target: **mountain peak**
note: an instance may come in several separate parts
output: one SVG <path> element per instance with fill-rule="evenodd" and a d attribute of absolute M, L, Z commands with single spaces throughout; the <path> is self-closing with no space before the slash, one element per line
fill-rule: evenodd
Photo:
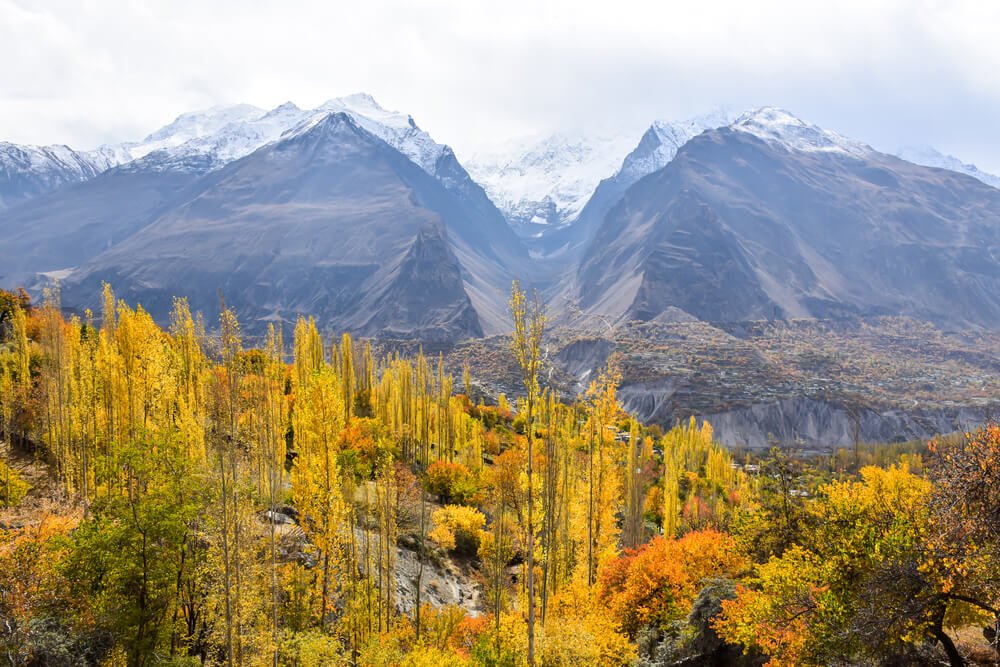
<path fill-rule="evenodd" d="M 297 105 L 290 101 L 286 101 L 286 102 L 272 109 L 262 116 L 260 120 L 282 117 L 295 114 L 301 114 L 302 110 Z"/>
<path fill-rule="evenodd" d="M 388 110 L 383 107 L 370 95 L 366 93 L 361 92 L 328 100 L 314 111 L 320 112 L 325 111 L 344 111 L 358 116 L 362 116 L 381 123 L 399 127 L 409 125 L 410 116 L 400 112 Z"/>
<path fill-rule="evenodd" d="M 187 140 L 216 132 L 230 123 L 258 118 L 265 112 L 261 109 L 250 104 L 221 104 L 206 109 L 183 113 L 176 117 L 174 121 L 146 137 L 144 142 L 170 141 L 175 146 Z"/>
<path fill-rule="evenodd" d="M 345 112 L 363 129 L 381 139 L 403 153 L 428 173 L 434 176 L 437 163 L 443 152 L 445 146 L 434 141 L 427 133 L 420 129 L 408 114 L 384 109 L 367 93 L 356 93 L 345 97 L 337 98 L 328 101 L 316 109 L 313 113 Z"/>
<path fill-rule="evenodd" d="M 616 177 L 630 185 L 640 178 L 664 167 L 673 159 L 679 149 L 692 138 L 707 130 L 725 126 L 732 122 L 734 114 L 727 109 L 719 108 L 703 114 L 679 121 L 657 120 L 652 123 L 637 147 L 625 158 Z"/>
<path fill-rule="evenodd" d="M 344 111 L 331 111 L 324 113 L 318 113 L 308 118 L 282 135 L 283 140 L 298 137 L 303 137 L 307 135 L 317 137 L 327 133 L 338 133 L 345 128 L 368 137 L 372 134 L 360 127 L 352 115 Z"/>
<path fill-rule="evenodd" d="M 221 167 L 285 136 L 293 136 L 311 128 L 331 114 L 346 113 L 355 125 L 384 141 L 404 154 L 431 175 L 435 175 L 436 166 L 446 147 L 436 142 L 416 125 L 410 115 L 384 109 L 370 94 L 360 92 L 343 97 L 333 98 L 316 108 L 303 110 L 290 100 L 266 112 L 250 104 L 226 104 L 182 114 L 169 124 L 150 134 L 144 140 L 102 146 L 86 155 L 102 171 L 110 167 L 128 164 L 146 158 L 142 168 L 172 169 L 178 166 L 210 171 Z"/>
<path fill-rule="evenodd" d="M 465 162 L 466 166 L 510 220 L 524 230 L 540 225 L 560 226 L 575 219 L 600 181 L 617 168 L 634 144 L 635 136 L 625 132 L 610 132 L 591 135 L 565 130 L 543 136 L 528 137 L 478 152 Z"/>
<path fill-rule="evenodd" d="M 832 152 L 862 158 L 869 156 L 874 151 L 869 146 L 802 120 L 782 108 L 771 106 L 765 106 L 752 109 L 739 117 L 730 125 L 731 129 L 752 135 L 769 143 L 779 145 L 789 150 L 804 152 Z"/>
<path fill-rule="evenodd" d="M 366 108 L 379 111 L 385 111 L 385 109 L 379 105 L 372 95 L 364 92 L 358 92 L 332 100 L 331 101 L 341 102 L 346 105 L 353 105 L 359 108 Z"/>

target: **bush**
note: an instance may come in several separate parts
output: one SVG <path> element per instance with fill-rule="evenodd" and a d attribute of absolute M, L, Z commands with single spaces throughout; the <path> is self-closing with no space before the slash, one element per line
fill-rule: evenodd
<path fill-rule="evenodd" d="M 375 419 L 355 417 L 342 429 L 338 437 L 338 463 L 343 471 L 350 471 L 357 479 L 372 479 L 379 465 L 398 453 L 393 446 L 391 439 L 385 437 L 384 427 Z"/>
<path fill-rule="evenodd" d="M 435 511 L 432 516 L 434 527 L 429 536 L 444 549 L 466 555 L 475 555 L 478 550 L 480 533 L 485 525 L 485 518 L 483 514 L 474 508 L 455 505 L 449 505 Z"/>
<path fill-rule="evenodd" d="M 505 613 L 500 615 L 499 633 L 494 625 L 496 617 L 489 618 L 489 630 L 480 634 L 471 652 L 474 663 L 486 667 L 517 667 L 526 663 L 527 653 L 525 623 L 523 618 L 518 614 L 509 614 Z"/>
<path fill-rule="evenodd" d="M 343 647 L 336 638 L 315 630 L 296 632 L 286 630 L 281 640 L 279 665 L 283 667 L 321 667 L 350 664 Z"/>
<path fill-rule="evenodd" d="M 6 506 L 17 505 L 22 501 L 31 486 L 20 477 L 21 476 L 4 462 L 0 460 L 0 503 Z"/>
<path fill-rule="evenodd" d="M 624 667 L 634 664 L 637 650 L 617 628 L 615 622 L 607 615 L 595 610 L 583 615 L 560 616 L 546 623 L 539 633 L 537 651 L 541 659 L 541 664 L 554 667 L 569 667 L 577 665 L 596 665 Z"/>
<path fill-rule="evenodd" d="M 459 463 L 450 463 L 443 461 L 438 461 L 428 466 L 426 486 L 429 493 L 436 494 L 441 502 L 465 504 L 470 503 L 478 492 L 479 486 L 475 476 L 467 467 Z"/>

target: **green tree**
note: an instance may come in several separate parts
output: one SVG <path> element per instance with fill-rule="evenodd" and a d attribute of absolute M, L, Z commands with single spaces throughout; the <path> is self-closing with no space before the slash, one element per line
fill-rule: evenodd
<path fill-rule="evenodd" d="M 126 648 L 130 665 L 146 665 L 159 661 L 156 656 L 203 650 L 198 641 L 197 629 L 178 622 L 182 605 L 197 602 L 184 599 L 185 591 L 196 575 L 205 551 L 198 548 L 200 521 L 212 499 L 205 470 L 191 463 L 179 438 L 175 436 L 151 441 L 139 439 L 120 451 L 118 462 L 126 474 L 125 493 L 99 499 L 91 505 L 90 514 L 73 535 L 72 553 L 67 562 L 67 578 L 75 582 L 90 601 L 102 622 L 110 627 Z"/>

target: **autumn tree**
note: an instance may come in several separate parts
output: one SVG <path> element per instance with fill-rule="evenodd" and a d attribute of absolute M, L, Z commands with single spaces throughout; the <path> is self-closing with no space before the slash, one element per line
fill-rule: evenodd
<path fill-rule="evenodd" d="M 664 459 L 662 521 L 664 536 L 674 536 L 687 531 L 711 528 L 722 530 L 729 529 L 734 518 L 750 494 L 750 482 L 745 473 L 735 465 L 728 450 L 715 439 L 711 425 L 706 421 L 699 424 L 692 416 L 688 421 L 679 424 L 665 434 L 660 441 Z"/>
<path fill-rule="evenodd" d="M 303 528 L 320 553 L 319 587 L 320 591 L 317 613 L 321 627 L 327 628 L 332 611 L 334 576 L 340 545 L 354 537 L 343 533 L 347 509 L 342 497 L 340 473 L 337 455 L 337 437 L 343 425 L 343 387 L 332 369 L 324 363 L 319 335 L 313 322 L 300 321 L 296 328 L 295 351 L 296 369 L 295 402 L 293 412 L 296 457 L 292 472 L 292 490 L 296 505 L 303 517 Z"/>
<path fill-rule="evenodd" d="M 774 664 L 827 664 L 831 661 L 862 659 L 886 660 L 915 659 L 914 654 L 929 641 L 941 643 L 951 662 L 961 662 L 944 627 L 965 617 L 969 610 L 960 599 L 949 601 L 947 581 L 936 576 L 923 562 L 927 535 L 932 524 L 930 511 L 931 483 L 913 474 L 905 462 L 887 469 L 867 467 L 860 470 L 860 480 L 835 481 L 820 487 L 816 497 L 807 504 L 811 527 L 800 541 L 760 565 L 747 585 L 737 587 L 737 599 L 722 602 L 723 615 L 716 626 L 723 637 L 769 656 Z"/>
<path fill-rule="evenodd" d="M 511 287 L 510 307 L 514 326 L 512 350 L 521 370 L 523 384 L 526 392 L 527 474 L 527 537 L 526 541 L 527 561 L 527 627 L 528 645 L 527 652 L 528 664 L 533 667 L 534 663 L 535 599 L 534 580 L 534 553 L 535 549 L 534 514 L 534 479 L 533 474 L 534 408 L 540 394 L 539 373 L 542 361 L 541 345 L 546 323 L 546 312 L 535 293 L 530 300 L 521 288 L 516 280 Z"/>
<path fill-rule="evenodd" d="M 599 584 L 599 597 L 626 631 L 633 636 L 644 625 L 664 626 L 687 615 L 706 578 L 738 575 L 745 563 L 735 548 L 735 544 L 730 536 L 711 530 L 692 532 L 678 539 L 657 537 L 641 547 L 610 561 L 602 568 Z"/>
<path fill-rule="evenodd" d="M 931 518 L 923 561 L 917 568 L 923 579 L 933 583 L 931 590 L 922 592 L 928 607 L 934 610 L 932 629 L 945 646 L 948 637 L 941 637 L 941 624 L 961 616 L 985 625 L 984 634 L 1000 658 L 1000 590 L 995 583 L 1000 580 L 1000 422 L 993 419 L 955 441 L 932 441 L 927 467 L 933 486 L 930 502 Z M 954 652 L 948 651 L 954 664 Z"/>

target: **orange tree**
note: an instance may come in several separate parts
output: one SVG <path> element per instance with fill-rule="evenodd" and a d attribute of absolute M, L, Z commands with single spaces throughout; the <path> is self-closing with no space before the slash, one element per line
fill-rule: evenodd
<path fill-rule="evenodd" d="M 642 626 L 662 627 L 687 615 L 705 579 L 736 575 L 744 568 L 744 562 L 730 536 L 713 530 L 691 532 L 678 539 L 669 539 L 659 536 L 637 549 L 608 562 L 601 572 L 599 584 L 599 598 L 619 621 L 623 630 L 633 637 Z"/>
<path fill-rule="evenodd" d="M 72 516 L 47 515 L 36 523 L 21 528 L 0 530 L 0 651 L 9 664 L 69 664 L 75 660 L 96 660 L 109 648 L 106 635 L 97 630 L 85 599 L 73 591 L 64 563 L 71 547 L 71 534 L 80 521 Z"/>

